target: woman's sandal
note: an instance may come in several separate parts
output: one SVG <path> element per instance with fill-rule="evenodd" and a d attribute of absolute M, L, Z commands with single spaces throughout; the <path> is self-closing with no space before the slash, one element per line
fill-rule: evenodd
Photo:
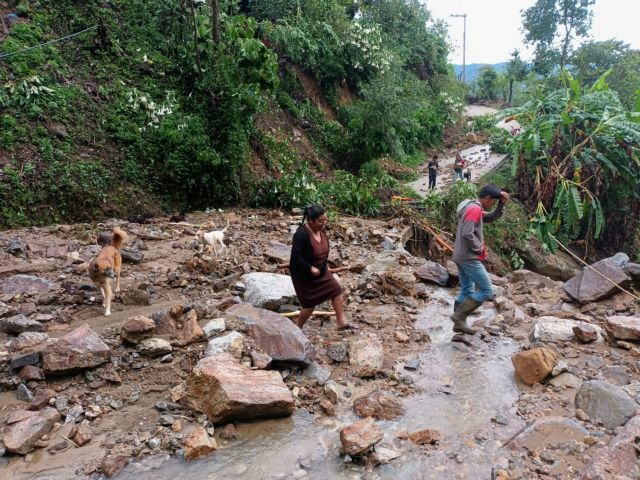
<path fill-rule="evenodd" d="M 346 325 L 341 327 L 337 327 L 337 331 L 339 332 L 348 331 L 354 331 L 358 330 L 358 327 L 354 325 L 350 324 L 348 324 Z"/>

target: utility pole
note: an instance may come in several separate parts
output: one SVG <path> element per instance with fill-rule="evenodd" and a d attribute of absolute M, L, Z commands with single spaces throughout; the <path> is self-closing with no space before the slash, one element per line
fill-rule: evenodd
<path fill-rule="evenodd" d="M 462 77 L 463 83 L 466 83 L 466 23 L 467 13 L 461 14 L 451 14 L 450 17 L 463 18 L 463 64 Z"/>

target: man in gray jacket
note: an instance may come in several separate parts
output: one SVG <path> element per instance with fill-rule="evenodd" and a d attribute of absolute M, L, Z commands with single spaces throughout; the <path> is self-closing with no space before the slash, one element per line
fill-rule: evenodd
<path fill-rule="evenodd" d="M 493 290 L 489 276 L 482 262 L 487 257 L 483 236 L 483 224 L 492 222 L 501 217 L 505 203 L 509 200 L 509 195 L 493 184 L 487 184 L 480 189 L 477 200 L 465 200 L 457 206 L 458 225 L 453 255 L 453 260 L 457 265 L 459 273 L 460 293 L 455 303 L 454 312 L 451 318 L 454 323 L 453 330 L 460 333 L 476 334 L 476 330 L 472 329 L 467 323 L 467 317 L 485 301 L 493 297 Z M 497 203 L 497 207 L 491 212 L 487 212 Z"/>

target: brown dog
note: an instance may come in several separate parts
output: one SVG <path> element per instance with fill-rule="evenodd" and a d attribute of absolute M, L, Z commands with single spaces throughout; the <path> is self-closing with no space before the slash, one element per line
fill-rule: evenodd
<path fill-rule="evenodd" d="M 103 307 L 105 307 L 105 316 L 111 316 L 111 304 L 113 293 L 113 280 L 115 277 L 115 293 L 120 292 L 120 275 L 122 260 L 119 250 L 128 236 L 124 231 L 117 227 L 113 228 L 113 235 L 110 246 L 105 246 L 89 264 L 89 275 L 92 281 L 100 288 L 103 298 Z"/>

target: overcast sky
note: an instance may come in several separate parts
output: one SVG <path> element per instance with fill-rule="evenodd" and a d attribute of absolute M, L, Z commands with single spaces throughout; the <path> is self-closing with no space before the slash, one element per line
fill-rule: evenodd
<path fill-rule="evenodd" d="M 455 64 L 462 64 L 462 52 L 463 18 L 450 18 L 451 13 L 467 13 L 467 37 L 466 58 L 467 64 L 476 63 L 496 63 L 509 60 L 510 53 L 515 48 L 519 49 L 523 58 L 530 59 L 530 52 L 523 44 L 523 36 L 521 32 L 521 11 L 534 4 L 536 0 L 422 0 L 435 18 L 443 19 L 448 21 L 450 40 L 454 48 L 448 59 Z M 592 37 L 596 40 L 604 40 L 616 38 L 630 44 L 632 48 L 640 49 L 640 0 L 596 0 L 592 28 Z"/>

